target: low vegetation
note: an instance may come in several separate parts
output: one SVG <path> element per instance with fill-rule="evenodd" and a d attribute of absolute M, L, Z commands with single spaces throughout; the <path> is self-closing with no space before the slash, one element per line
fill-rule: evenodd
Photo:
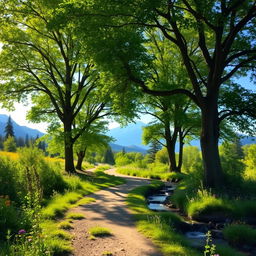
<path fill-rule="evenodd" d="M 91 236 L 96 237 L 100 237 L 111 236 L 112 234 L 110 230 L 108 228 L 96 226 L 97 227 L 93 227 L 88 230 L 90 231 L 88 231 Z"/>
<path fill-rule="evenodd" d="M 79 205 L 93 202 L 94 198 L 84 196 L 96 191 L 105 187 L 122 184 L 123 180 L 117 177 L 109 176 L 98 169 L 91 177 L 84 174 L 71 175 L 67 175 L 62 172 L 61 163 L 57 160 L 48 161 L 38 149 L 34 148 L 25 148 L 15 154 L 11 154 L 11 160 L 7 157 L 1 157 L 0 166 L 0 177 L 1 181 L 0 194 L 0 255 L 3 256 L 24 256 L 63 255 L 72 251 L 71 241 L 71 237 L 68 230 L 72 228 L 72 220 L 84 218 L 82 215 L 71 211 L 67 213 L 68 210 Z"/>
<path fill-rule="evenodd" d="M 183 256 L 201 256 L 203 253 L 193 248 L 189 242 L 182 233 L 179 232 L 179 227 L 181 224 L 182 219 L 177 215 L 173 213 L 169 212 L 153 212 L 148 209 L 145 198 L 148 194 L 161 186 L 161 183 L 153 183 L 152 185 L 139 187 L 133 190 L 129 194 L 127 199 L 127 203 L 129 207 L 132 211 L 137 221 L 137 226 L 139 231 L 152 240 L 155 244 L 159 246 L 161 250 L 164 255 Z M 242 256 L 243 254 L 239 253 L 234 249 L 228 246 L 218 245 L 215 251 L 216 255 L 231 256 Z"/>

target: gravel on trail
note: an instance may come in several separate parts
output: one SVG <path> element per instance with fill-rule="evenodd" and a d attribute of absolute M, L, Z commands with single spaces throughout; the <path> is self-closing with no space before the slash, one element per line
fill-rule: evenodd
<path fill-rule="evenodd" d="M 122 185 L 101 190 L 89 196 L 95 199 L 96 201 L 92 203 L 80 206 L 71 210 L 74 212 L 82 213 L 85 217 L 83 220 L 75 220 L 73 223 L 73 228 L 71 231 L 74 237 L 72 241 L 74 251 L 72 255 L 77 256 L 101 256 L 105 255 L 122 256 L 163 256 L 159 249 L 148 239 L 138 232 L 135 225 L 135 222 L 125 202 L 127 194 L 133 189 L 138 186 L 149 184 L 149 180 L 141 178 L 126 176 L 115 173 L 115 169 L 110 169 L 105 172 L 109 174 L 124 177 L 128 183 Z M 94 239 L 89 235 L 88 231 L 90 228 L 95 226 L 107 228 L 111 231 L 112 235 L 104 237 L 98 237 Z"/>

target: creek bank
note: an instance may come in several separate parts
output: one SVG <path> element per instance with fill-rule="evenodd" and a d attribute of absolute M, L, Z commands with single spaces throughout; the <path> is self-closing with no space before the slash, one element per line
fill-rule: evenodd
<path fill-rule="evenodd" d="M 164 185 L 164 186 L 157 190 L 151 191 L 146 197 L 148 209 L 159 212 L 170 212 L 175 213 L 181 217 L 181 221 L 175 228 L 186 237 L 192 247 L 196 248 L 203 251 L 204 250 L 207 238 L 207 232 L 211 231 L 211 236 L 213 244 L 218 245 L 222 245 L 226 246 L 231 245 L 224 238 L 222 230 L 226 226 L 233 223 L 233 220 L 227 217 L 221 213 L 217 214 L 209 214 L 195 220 L 191 220 L 182 213 L 171 203 L 171 196 L 174 191 L 177 185 L 173 183 L 168 183 Z M 244 253 L 249 256 L 253 256 L 256 255 L 256 247 L 254 246 L 241 245 L 237 248 L 240 252 Z"/>

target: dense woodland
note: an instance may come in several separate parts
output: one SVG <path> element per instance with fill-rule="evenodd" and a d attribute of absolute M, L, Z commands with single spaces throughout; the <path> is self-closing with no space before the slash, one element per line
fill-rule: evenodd
<path fill-rule="evenodd" d="M 0 54 L 0 104 L 10 110 L 15 102 L 31 103 L 31 108 L 27 115 L 28 119 L 36 123 L 45 122 L 49 124 L 47 135 L 34 140 L 15 138 L 9 118 L 0 147 L 12 153 L 0 160 L 0 244 L 4 255 L 62 255 L 71 251 L 70 238 L 56 223 L 56 219 L 63 217 L 68 209 L 84 195 L 108 185 L 116 185 L 124 182 L 97 170 L 94 180 L 80 173 L 98 163 L 115 164 L 119 173 L 179 183 L 171 199 L 172 203 L 184 215 L 192 219 L 202 219 L 207 215 L 216 214 L 229 220 L 245 223 L 243 227 L 230 225 L 234 238 L 223 231 L 230 245 L 237 249 L 240 242 L 249 247 L 249 253 L 253 254 L 256 243 L 256 231 L 250 226 L 255 218 L 256 144 L 241 146 L 240 141 L 241 136 L 256 136 L 256 95 L 254 87 L 256 79 L 256 2 L 252 0 L 168 0 L 101 1 L 97 0 L 80 1 L 50 0 L 0 0 L 0 40 L 2 47 Z M 110 122 L 117 121 L 123 126 L 146 114 L 151 116 L 152 120 L 143 130 L 143 142 L 151 147 L 147 154 L 121 152 L 113 153 L 108 144 L 114 139 L 105 135 Z M 181 241 L 179 246 L 184 246 L 184 252 L 170 251 L 168 255 L 201 255 Z M 245 255 L 241 252 L 221 248 L 220 256 Z M 39 236 L 30 243 L 22 235 L 28 231 Z M 200 148 L 188 146 L 191 139 L 200 139 Z M 252 233 L 249 245 L 241 237 Z M 252 81 L 249 90 L 243 82 L 242 78 Z M 205 255 L 215 255 L 206 249 Z M 46 230 L 50 231 L 48 237 L 44 237 Z M 46 155 L 60 157 L 50 159 Z M 246 230 L 239 235 L 237 230 Z"/>

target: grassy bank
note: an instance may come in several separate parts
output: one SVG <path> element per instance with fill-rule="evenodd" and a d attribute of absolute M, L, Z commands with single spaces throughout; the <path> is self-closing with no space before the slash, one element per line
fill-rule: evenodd
<path fill-rule="evenodd" d="M 131 210 L 137 222 L 136 222 L 138 230 L 143 233 L 146 237 L 150 238 L 160 249 L 164 255 L 169 256 L 169 255 L 176 256 L 202 256 L 204 252 L 201 252 L 193 248 L 183 234 L 179 232 L 179 225 L 181 224 L 182 218 L 175 214 L 170 212 L 154 212 L 148 209 L 145 197 L 151 192 L 157 189 L 161 186 L 161 183 L 157 182 L 150 185 L 146 186 L 139 187 L 131 191 L 128 196 L 127 201 L 128 206 Z M 228 246 L 217 246 L 216 250 L 216 254 L 223 256 L 242 256 L 242 254 L 237 252 L 232 248 Z"/>
<path fill-rule="evenodd" d="M 64 255 L 72 251 L 71 240 L 72 238 L 68 231 L 72 226 L 72 221 L 83 216 L 76 216 L 72 213 L 67 214 L 68 210 L 79 205 L 92 202 L 95 199 L 88 197 L 83 197 L 99 190 L 111 186 L 115 186 L 124 183 L 123 179 L 108 175 L 99 170 L 106 169 L 107 166 L 100 167 L 91 175 L 80 174 L 74 175 L 68 175 L 62 171 L 61 165 L 58 160 L 49 160 L 44 158 L 40 151 L 34 148 L 32 149 L 25 149 L 17 154 L 11 154 L 11 159 L 6 157 L 0 159 L 0 177 L 3 186 L 0 187 L 0 256 L 25 256 Z"/>

